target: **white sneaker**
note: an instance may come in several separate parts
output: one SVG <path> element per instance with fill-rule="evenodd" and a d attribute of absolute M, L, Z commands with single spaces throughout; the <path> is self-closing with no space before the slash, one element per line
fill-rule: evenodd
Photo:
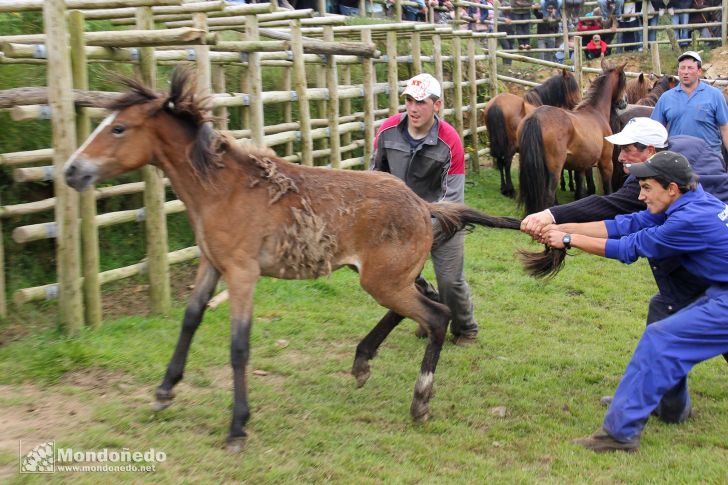
<path fill-rule="evenodd" d="M 667 10 L 667 11 L 670 16 L 674 15 L 674 8 L 670 7 Z"/>
<path fill-rule="evenodd" d="M 658 11 L 658 15 L 661 16 L 663 16 L 665 12 L 665 9 L 664 8 L 660 8 Z"/>

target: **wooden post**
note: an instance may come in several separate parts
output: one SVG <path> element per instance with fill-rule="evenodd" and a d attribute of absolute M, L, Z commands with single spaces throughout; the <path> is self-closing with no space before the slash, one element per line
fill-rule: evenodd
<path fill-rule="evenodd" d="M 397 31 L 389 31 L 386 36 L 387 40 L 387 45 L 386 49 L 387 53 L 387 78 L 389 89 L 389 115 L 393 115 L 398 112 L 399 104 L 398 79 L 397 46 Z"/>
<path fill-rule="evenodd" d="M 171 307 L 171 293 L 169 269 L 169 264 L 167 254 L 168 241 L 167 232 L 167 221 L 164 207 L 165 197 L 165 190 L 162 173 L 153 166 L 145 166 L 142 170 L 143 179 L 145 184 L 144 196 L 145 216 L 145 227 L 147 250 L 150 311 L 156 314 L 167 314 Z M 156 67 L 153 47 L 144 47 L 140 50 L 139 65 L 139 72 L 144 83 L 151 87 L 156 85 Z M 137 10 L 136 22 L 138 29 L 153 30 L 154 26 L 151 8 L 147 7 Z"/>
<path fill-rule="evenodd" d="M 424 72 L 422 71 L 421 48 L 421 33 L 416 31 L 412 33 L 411 41 L 412 55 L 412 60 L 413 58 L 411 77 L 418 74 Z"/>
<path fill-rule="evenodd" d="M 213 64 L 211 67 L 212 83 L 213 93 L 225 93 L 226 89 L 225 66 L 220 64 Z M 226 107 L 222 106 L 215 109 L 214 114 L 218 121 L 216 121 L 216 128 L 222 130 L 229 130 L 228 121 L 228 111 Z"/>
<path fill-rule="evenodd" d="M 497 54 L 496 56 L 498 38 L 494 37 L 488 37 L 487 41 L 488 43 L 488 50 L 490 59 L 489 68 L 489 78 L 491 86 L 491 97 L 497 96 L 499 89 L 498 90 L 497 68 Z"/>
<path fill-rule="evenodd" d="M 240 78 L 240 92 L 248 95 L 250 91 L 248 71 L 252 68 L 248 62 L 247 66 L 241 67 Z M 250 110 L 249 106 L 244 104 L 240 108 L 241 129 L 250 129 Z M 240 33 L 240 40 L 245 41 L 254 39 L 249 39 L 247 33 Z"/>
<path fill-rule="evenodd" d="M 330 158 L 331 167 L 336 169 L 340 168 L 341 157 L 340 148 L 341 147 L 338 127 L 339 111 L 338 84 L 337 66 L 335 56 L 328 54 L 326 66 L 326 86 L 328 90 L 329 96 L 327 111 L 327 115 L 329 122 L 329 136 L 331 153 Z M 333 27 L 329 26 L 324 26 L 323 31 L 323 41 L 334 42 Z"/>
<path fill-rule="evenodd" d="M 307 88 L 306 72 L 305 68 L 302 42 L 301 23 L 299 19 L 290 20 L 291 38 L 291 45 L 293 60 L 295 87 L 298 99 L 301 137 L 301 164 L 311 166 L 313 165 L 313 143 L 311 131 L 311 122 Z"/>
<path fill-rule="evenodd" d="M 479 173 L 479 168 L 478 147 L 479 143 L 477 130 L 478 126 L 477 97 L 477 83 L 476 85 L 477 74 L 475 57 L 476 51 L 476 40 L 472 37 L 468 39 L 468 72 L 469 84 L 470 115 L 469 120 L 471 134 L 470 138 L 471 144 L 471 148 L 470 169 L 472 173 Z"/>
<path fill-rule="evenodd" d="M 432 38 L 433 50 L 433 55 L 435 67 L 435 78 L 442 82 L 444 81 L 443 72 L 442 49 L 441 35 L 437 34 L 433 34 Z"/>
<path fill-rule="evenodd" d="M 579 87 L 579 89 L 583 91 L 583 73 L 582 50 L 582 41 L 581 36 L 574 36 L 574 71 L 575 79 Z"/>
<path fill-rule="evenodd" d="M 0 220 L 0 318 L 7 318 L 7 305 L 6 290 L 5 267 L 4 245 L 3 241 L 2 220 Z M 2 205 L 0 200 L 0 206 Z"/>
<path fill-rule="evenodd" d="M 292 75 L 291 77 L 292 70 L 290 67 L 286 66 L 282 67 L 283 73 L 282 78 L 283 90 L 290 93 L 292 89 Z M 292 102 L 288 100 L 283 103 L 283 118 L 285 123 L 292 123 Z M 294 154 L 294 146 L 292 141 L 285 144 L 285 154 L 288 156 Z"/>
<path fill-rule="evenodd" d="M 71 335 L 77 335 L 84 323 L 81 288 L 79 234 L 79 205 L 77 193 L 64 183 L 63 167 L 66 161 L 74 152 L 77 146 L 74 107 L 73 100 L 68 94 L 72 90 L 71 66 L 67 43 L 66 6 L 64 0 L 48 0 L 43 3 L 43 16 L 46 36 L 48 100 L 53 116 L 51 121 L 54 147 L 54 187 L 57 203 L 55 209 L 55 215 L 57 231 L 56 242 L 57 267 L 59 286 L 59 321 L 65 332 Z"/>
<path fill-rule="evenodd" d="M 363 17 L 367 16 L 367 12 L 366 8 L 368 1 L 369 0 L 359 0 L 358 5 L 359 12 L 359 16 Z"/>
<path fill-rule="evenodd" d="M 661 76 L 661 63 L 659 49 L 659 43 L 655 42 L 650 43 L 650 47 L 652 63 L 652 72 L 656 74 L 657 76 Z"/>
<path fill-rule="evenodd" d="M 400 0 L 395 0 L 393 17 L 395 21 L 400 22 L 398 21 L 402 21 L 402 11 L 403 9 Z"/>
<path fill-rule="evenodd" d="M 642 18 L 642 48 L 645 53 L 648 49 L 648 37 L 649 27 L 648 10 L 650 2 L 647 0 L 642 0 L 642 8 L 641 12 Z"/>
<path fill-rule="evenodd" d="M 249 128 L 251 132 L 251 139 L 254 144 L 258 146 L 264 146 L 264 130 L 265 126 L 264 117 L 264 106 L 262 100 L 262 70 L 260 66 L 260 53 L 251 51 L 248 55 L 248 68 L 246 73 L 248 78 L 247 84 L 250 103 L 250 123 Z M 254 15 L 250 15 L 246 17 L 246 30 L 247 40 L 257 40 L 259 36 L 258 18 Z"/>
<path fill-rule="evenodd" d="M 728 3 L 724 0 L 722 2 L 721 28 L 721 44 L 724 48 L 728 43 Z"/>
<path fill-rule="evenodd" d="M 463 77 L 462 73 L 461 48 L 461 38 L 455 35 L 452 40 L 452 54 L 453 52 L 452 70 L 454 101 L 455 127 L 459 135 L 461 140 L 464 140 L 464 123 L 462 109 L 463 104 L 462 85 Z M 443 81 L 441 77 L 440 82 Z"/>
<path fill-rule="evenodd" d="M 341 76 L 341 83 L 346 86 L 351 86 L 351 69 L 350 65 L 340 65 L 342 66 L 337 66 Z M 340 113 L 341 116 L 349 116 L 352 112 L 352 105 L 351 98 L 346 97 L 341 100 Z M 351 132 L 348 131 L 343 134 L 342 133 L 341 144 L 345 146 L 351 144 L 352 137 Z"/>
<path fill-rule="evenodd" d="M 329 58 L 333 57 L 333 55 L 323 54 L 318 55 L 326 59 L 323 68 L 315 69 L 315 87 L 319 88 L 323 88 L 327 86 L 328 74 L 328 64 Z M 328 110 L 328 102 L 326 98 L 316 101 L 316 114 L 315 119 L 323 119 L 327 116 Z M 321 138 L 315 142 L 315 148 L 320 149 L 324 149 L 328 148 L 328 138 Z"/>
<path fill-rule="evenodd" d="M 362 72 L 364 91 L 364 163 L 367 168 L 373 154 L 373 146 L 375 133 L 374 124 L 374 112 L 375 108 L 374 95 L 375 72 L 372 58 L 364 58 L 362 61 Z M 361 36 L 362 44 L 367 45 L 372 42 L 372 35 L 371 30 L 366 28 L 361 30 Z"/>
<path fill-rule="evenodd" d="M 568 23 L 568 19 L 566 5 L 566 1 L 562 1 L 561 8 L 562 30 L 563 34 L 562 39 L 563 44 L 564 62 L 570 58 L 570 52 L 568 44 L 569 32 Z"/>
<path fill-rule="evenodd" d="M 95 220 L 97 214 L 94 187 L 81 193 L 80 200 L 81 228 L 83 289 L 85 317 L 86 324 L 92 327 L 100 327 L 102 320 L 101 294 L 99 276 L 100 269 L 99 256 L 98 231 Z M 76 89 L 89 90 L 84 38 L 85 22 L 84 16 L 80 11 L 74 10 L 69 13 L 69 25 L 71 52 L 71 60 L 73 72 L 73 87 Z M 90 117 L 80 109 L 76 114 L 76 132 L 78 140 L 84 140 L 90 135 Z"/>

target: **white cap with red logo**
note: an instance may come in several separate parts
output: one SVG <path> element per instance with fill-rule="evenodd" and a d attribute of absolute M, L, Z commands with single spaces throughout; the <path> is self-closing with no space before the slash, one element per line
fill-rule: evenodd
<path fill-rule="evenodd" d="M 402 95 L 409 95 L 417 101 L 421 101 L 431 96 L 438 98 L 442 98 L 442 92 L 440 83 L 431 75 L 426 73 L 422 73 L 408 80 L 406 86 Z"/>

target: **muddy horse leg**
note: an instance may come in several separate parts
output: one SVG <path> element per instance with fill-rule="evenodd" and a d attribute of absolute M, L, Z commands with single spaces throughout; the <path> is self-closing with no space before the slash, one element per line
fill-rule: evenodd
<path fill-rule="evenodd" d="M 356 350 L 354 363 L 352 369 L 352 374 L 356 379 L 358 387 L 362 387 L 371 375 L 369 361 L 375 357 L 377 350 L 381 344 L 396 326 L 402 321 L 404 317 L 390 310 L 385 315 L 378 323 L 360 342 L 357 346 Z"/>
<path fill-rule="evenodd" d="M 360 383 L 366 382 L 369 375 L 368 361 L 376 355 L 377 348 L 396 325 L 405 317 L 413 319 L 424 328 L 428 329 L 428 342 L 422 362 L 419 376 L 416 383 L 411 408 L 411 415 L 415 420 L 424 421 L 429 418 L 429 404 L 432 394 L 435 372 L 440 353 L 445 339 L 445 335 L 450 318 L 450 311 L 447 306 L 432 300 L 418 291 L 413 283 L 398 290 L 392 285 L 382 285 L 382 281 L 394 282 L 385 275 L 379 274 L 374 278 L 367 277 L 362 271 L 362 287 L 382 305 L 391 310 L 362 341 L 358 346 L 352 372 Z"/>
<path fill-rule="evenodd" d="M 250 416 L 247 398 L 247 389 L 246 368 L 250 353 L 250 334 L 252 322 L 253 295 L 256 282 L 259 274 L 252 272 L 237 272 L 226 277 L 230 293 L 230 311 L 231 325 L 230 360 L 233 373 L 233 409 L 231 422 L 227 439 L 227 449 L 231 452 L 238 452 L 243 449 L 247 435 L 245 428 Z"/>
<path fill-rule="evenodd" d="M 156 401 L 153 408 L 157 411 L 162 410 L 170 405 L 175 396 L 173 387 L 182 379 L 185 365 L 192 339 L 203 317 L 207 304 L 212 296 L 220 275 L 209 263 L 206 258 L 202 255 L 196 277 L 194 290 L 188 303 L 182 323 L 180 335 L 173 355 L 168 366 L 162 384 L 156 389 Z"/>

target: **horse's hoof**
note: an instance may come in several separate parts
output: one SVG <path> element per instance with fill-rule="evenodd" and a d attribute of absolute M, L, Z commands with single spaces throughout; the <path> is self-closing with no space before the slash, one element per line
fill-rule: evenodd
<path fill-rule="evenodd" d="M 157 389 L 155 396 L 156 396 L 156 400 L 153 404 L 153 411 L 158 412 L 164 410 L 172 404 L 175 394 L 172 390 L 166 391 L 168 390 Z"/>
<path fill-rule="evenodd" d="M 364 359 L 356 359 L 354 365 L 352 369 L 352 374 L 355 378 L 357 383 L 357 387 L 360 388 L 365 385 L 371 374 L 370 369 L 368 362 Z"/>
<path fill-rule="evenodd" d="M 246 439 L 245 435 L 240 437 L 228 437 L 226 441 L 226 449 L 229 453 L 236 454 L 242 452 L 245 446 Z"/>
<path fill-rule="evenodd" d="M 430 417 L 429 404 L 428 402 L 417 400 L 413 400 L 410 411 L 412 417 L 414 421 L 423 423 L 427 421 Z"/>

